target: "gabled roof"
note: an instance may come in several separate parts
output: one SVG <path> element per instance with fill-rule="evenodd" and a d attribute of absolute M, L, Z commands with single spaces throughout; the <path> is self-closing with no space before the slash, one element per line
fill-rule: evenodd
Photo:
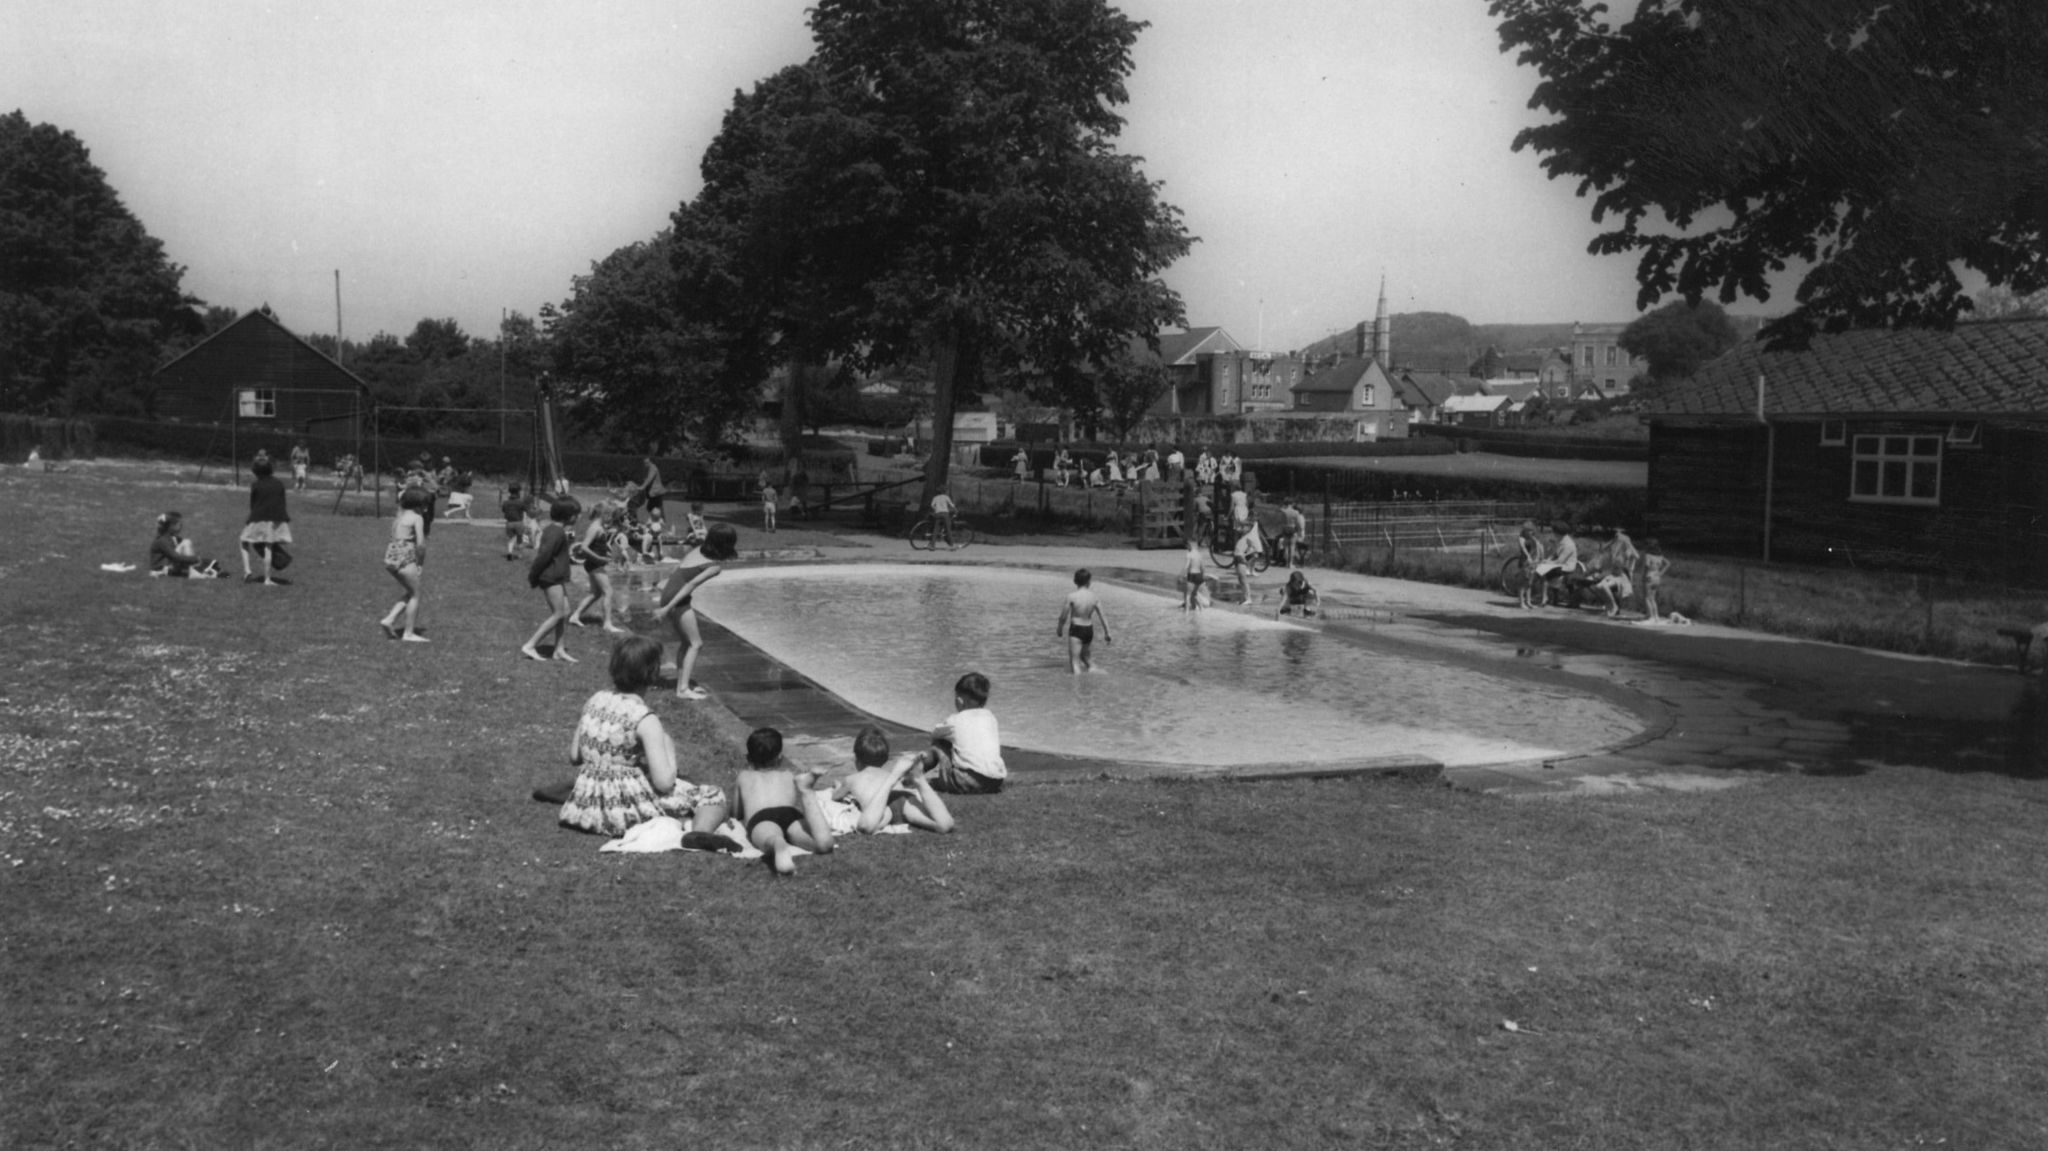
<path fill-rule="evenodd" d="M 271 314 L 260 308 L 244 314 L 218 331 L 211 334 L 158 368 L 156 374 L 167 373 L 184 360 L 198 353 L 216 340 L 246 325 L 265 325 L 288 338 L 307 352 L 319 358 L 345 374 L 359 387 L 367 389 L 367 384 L 344 366 L 288 329 Z"/>
<path fill-rule="evenodd" d="M 1490 394 L 1507 397 L 1516 402 L 1526 401 L 1533 395 L 1538 394 L 1543 385 L 1540 380 L 1491 380 L 1486 382 L 1486 389 Z"/>
<path fill-rule="evenodd" d="M 1439 407 L 1443 396 L 1434 397 L 1418 383 L 1406 376 L 1396 376 L 1393 381 L 1394 392 L 1401 404 L 1411 410 L 1424 410 Z"/>
<path fill-rule="evenodd" d="M 1479 412 L 1490 412 L 1497 411 L 1511 403 L 1507 396 L 1467 395 L 1456 395 L 1446 399 L 1442 406 L 1445 413 Z"/>
<path fill-rule="evenodd" d="M 1758 375 L 1765 377 L 1765 414 L 1781 416 L 1902 415 L 2023 415 L 2048 417 L 2048 317 L 1963 322 L 1948 332 L 1925 329 L 1862 330 L 1815 337 L 1807 351 L 1766 352 L 1758 341 L 1743 344 L 1713 361 L 1655 402 L 1651 415 L 1755 416 Z"/>
<path fill-rule="evenodd" d="M 1190 328 L 1178 333 L 1159 333 L 1159 360 L 1168 367 L 1194 364 L 1196 355 L 1209 352 L 1233 352 L 1243 350 L 1240 345 L 1219 327 Z M 1148 352 L 1148 347 L 1141 337 L 1132 341 L 1133 351 Z"/>
<path fill-rule="evenodd" d="M 1367 357 L 1344 357 L 1335 364 L 1308 376 L 1292 387 L 1292 392 L 1333 393 L 1350 393 L 1371 368 L 1377 367 L 1375 361 Z"/>

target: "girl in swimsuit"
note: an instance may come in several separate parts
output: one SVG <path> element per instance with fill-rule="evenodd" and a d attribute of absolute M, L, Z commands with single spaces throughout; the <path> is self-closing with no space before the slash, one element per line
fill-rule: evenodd
<path fill-rule="evenodd" d="M 692 602 L 695 591 L 722 572 L 721 562 L 732 560 L 737 552 L 737 532 L 729 523 L 710 526 L 703 542 L 690 550 L 664 586 L 656 611 L 657 617 L 668 624 L 679 641 L 678 660 L 677 697 L 688 700 L 704 700 L 709 694 L 691 683 L 691 676 L 703 643 Z"/>
<path fill-rule="evenodd" d="M 424 521 L 419 508 L 433 497 L 421 489 L 406 489 L 400 500 L 400 512 L 394 521 L 391 536 L 384 557 L 384 567 L 403 588 L 403 596 L 379 622 L 387 637 L 422 643 L 430 641 L 415 631 L 426 548 Z M 402 633 L 396 627 L 402 616 L 404 625 Z"/>
<path fill-rule="evenodd" d="M 602 606 L 603 629 L 607 634 L 624 635 L 627 630 L 613 623 L 613 598 L 609 569 L 612 556 L 612 542 L 624 516 L 624 508 L 607 499 L 593 506 L 583 535 L 577 546 L 576 557 L 582 561 L 590 591 L 570 614 L 569 621 L 573 626 L 584 627 L 584 614 L 594 606 Z"/>

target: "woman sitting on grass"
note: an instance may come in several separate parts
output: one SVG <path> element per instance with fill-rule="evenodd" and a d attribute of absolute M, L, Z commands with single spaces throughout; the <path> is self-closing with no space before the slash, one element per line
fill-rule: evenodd
<path fill-rule="evenodd" d="M 701 850 L 731 850 L 738 845 L 712 834 L 729 814 L 725 793 L 716 786 L 697 786 L 679 778 L 674 746 L 660 720 L 644 700 L 645 691 L 657 682 L 662 658 L 662 645 L 646 637 L 630 636 L 616 644 L 608 666 L 613 690 L 597 692 L 587 701 L 571 742 L 570 762 L 580 770 L 558 817 L 562 826 L 617 837 L 639 824 L 663 815 L 690 822 L 693 830 L 683 837 L 683 847 Z"/>

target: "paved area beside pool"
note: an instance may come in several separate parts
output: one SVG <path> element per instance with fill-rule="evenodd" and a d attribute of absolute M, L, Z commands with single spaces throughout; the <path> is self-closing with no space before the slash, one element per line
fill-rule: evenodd
<path fill-rule="evenodd" d="M 1707 626 L 1647 626 L 1566 610 L 1524 611 L 1498 593 L 1309 569 L 1332 610 L 1325 628 L 1369 631 L 1377 640 L 1428 648 L 1515 676 L 1552 676 L 1580 689 L 1635 700 L 1646 729 L 1618 747 L 1547 761 L 1444 768 L 1443 777 L 1456 786 L 1517 797 L 1557 797 L 1730 787 L 1778 773 L 1855 774 L 1884 763 L 2038 778 L 2048 776 L 2048 714 L 2040 679 L 2002 668 L 1912 657 Z M 773 723 L 797 732 L 847 732 L 870 718 L 713 624 L 698 678 L 746 723 Z M 952 553 L 912 553 L 894 538 L 847 536 L 762 557 L 781 561 L 987 563 L 1068 570 L 1088 566 L 1103 578 L 1168 589 L 1179 571 L 1179 551 L 987 545 Z M 1012 763 L 1021 780 L 1091 778 L 1106 772 L 1101 763 L 1020 751 Z M 1395 756 L 1360 766 L 1415 771 L 1425 767 Z M 923 734 L 889 724 L 893 741 Z M 1254 587 L 1275 590 L 1280 580 L 1268 572 Z"/>

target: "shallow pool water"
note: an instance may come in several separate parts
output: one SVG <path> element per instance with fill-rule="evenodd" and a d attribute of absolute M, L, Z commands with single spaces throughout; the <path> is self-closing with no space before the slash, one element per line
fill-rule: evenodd
<path fill-rule="evenodd" d="M 1054 623 L 1073 582 L 1060 573 L 994 568 L 856 564 L 730 569 L 697 597 L 701 611 L 860 708 L 902 724 L 927 728 L 951 712 L 952 684 L 966 670 L 987 674 L 1005 744 L 1070 755 L 1195 766 L 1338 763 L 1383 756 L 1423 756 L 1451 764 L 1529 760 L 1621 741 L 1642 726 L 1630 712 L 1596 697 L 1447 663 L 1384 653 L 1334 633 L 1221 608 L 1185 615 L 1173 594 L 1095 581 L 1115 643 L 1095 643 L 1098 674 L 1073 676 Z"/>

